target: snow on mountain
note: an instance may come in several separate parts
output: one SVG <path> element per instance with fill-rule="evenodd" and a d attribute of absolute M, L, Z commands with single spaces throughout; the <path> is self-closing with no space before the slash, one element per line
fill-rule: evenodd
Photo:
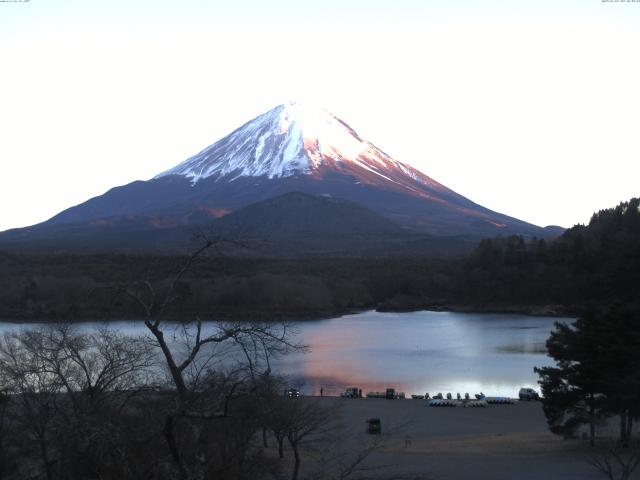
<path fill-rule="evenodd" d="M 300 174 L 312 175 L 332 170 L 364 178 L 365 183 L 376 183 L 374 179 L 403 184 L 409 179 L 434 188 L 448 190 L 430 178 L 409 166 L 395 160 L 369 142 L 363 139 L 343 121 L 326 110 L 295 102 L 287 102 L 255 118 L 204 150 L 173 168 L 157 175 L 155 179 L 170 175 L 179 175 L 191 179 L 192 184 L 209 177 L 225 178 L 231 182 L 240 177 L 252 177 L 283 178 Z M 410 182 L 403 187 L 410 189 L 415 189 Z"/>

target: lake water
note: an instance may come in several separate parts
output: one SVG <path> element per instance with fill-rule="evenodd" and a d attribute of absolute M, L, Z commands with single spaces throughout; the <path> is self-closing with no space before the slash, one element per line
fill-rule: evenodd
<path fill-rule="evenodd" d="M 503 314 L 477 314 L 446 312 L 379 313 L 371 311 L 329 319 L 294 323 L 298 332 L 297 340 L 310 346 L 310 353 L 285 356 L 274 363 L 275 370 L 290 376 L 292 386 L 297 386 L 306 394 L 319 394 L 320 388 L 327 394 L 337 394 L 348 386 L 359 387 L 365 392 L 393 387 L 409 394 L 439 393 L 477 393 L 481 391 L 488 395 L 515 396 L 521 386 L 537 387 L 537 377 L 533 371 L 534 366 L 552 365 L 553 361 L 545 353 L 544 346 L 555 321 L 570 322 L 570 319 Z M 145 332 L 142 322 L 110 322 L 111 326 L 132 334 Z M 28 327 L 20 324 L 0 323 L 0 332 Z M 81 328 L 93 328 L 97 323 L 83 323 Z"/>

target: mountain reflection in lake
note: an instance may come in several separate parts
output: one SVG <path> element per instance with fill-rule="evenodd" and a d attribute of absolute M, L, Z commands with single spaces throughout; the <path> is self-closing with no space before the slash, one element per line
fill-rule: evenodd
<path fill-rule="evenodd" d="M 380 313 L 371 311 L 332 319 L 298 322 L 293 322 L 298 334 L 297 341 L 310 347 L 309 354 L 298 353 L 283 357 L 274 362 L 274 371 L 290 376 L 292 386 L 298 386 L 304 394 L 319 394 L 321 387 L 326 395 L 336 395 L 349 386 L 361 388 L 363 393 L 393 387 L 409 394 L 466 393 L 474 394 L 481 391 L 488 395 L 515 396 L 522 385 L 537 388 L 537 377 L 532 370 L 534 366 L 552 365 L 553 361 L 546 355 L 544 345 L 555 321 L 570 322 L 572 319 L 562 319 L 505 314 L 479 314 L 444 312 Z M 130 335 L 145 334 L 146 330 L 142 322 L 118 321 L 107 325 Z M 26 324 L 0 323 L 0 333 L 35 326 Z M 105 324 L 94 322 L 78 323 L 79 329 L 93 329 Z M 173 324 L 176 334 L 181 329 Z"/>

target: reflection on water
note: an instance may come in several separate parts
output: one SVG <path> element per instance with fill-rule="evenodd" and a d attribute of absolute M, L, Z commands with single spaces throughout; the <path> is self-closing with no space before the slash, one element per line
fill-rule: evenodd
<path fill-rule="evenodd" d="M 544 344 L 557 318 L 499 314 L 468 314 L 444 312 L 379 313 L 368 312 L 338 318 L 297 324 L 303 342 L 311 346 L 310 354 L 293 355 L 280 360 L 276 365 L 308 394 L 317 394 L 322 386 L 326 394 L 337 394 L 348 386 L 357 386 L 365 392 L 392 387 L 405 391 L 407 395 L 444 392 L 476 393 L 481 391 L 488 395 L 515 395 L 521 386 L 537 387 L 537 377 L 532 370 L 534 366 L 552 365 L 552 361 L 546 354 Z"/>
<path fill-rule="evenodd" d="M 337 394 L 349 386 L 361 388 L 363 392 L 383 390 L 387 387 L 393 387 L 409 394 L 461 393 L 514 396 L 521 386 L 537 387 L 537 377 L 532 370 L 534 366 L 552 365 L 552 360 L 546 356 L 544 345 L 556 319 L 547 317 L 533 317 L 505 314 L 477 314 L 445 312 L 378 313 L 373 311 L 330 319 L 294 323 L 299 335 L 297 340 L 310 346 L 310 353 L 289 355 L 273 363 L 276 370 L 290 376 L 293 386 L 299 386 L 304 394 L 319 394 L 321 388 L 328 394 Z M 143 322 L 122 321 L 109 323 L 111 327 L 132 335 L 146 333 Z M 25 324 L 0 323 L 0 333 L 25 328 Z M 102 323 L 89 322 L 80 324 L 79 328 L 95 328 Z M 174 323 L 177 336 L 181 327 Z M 171 340 L 171 328 L 166 335 Z"/>

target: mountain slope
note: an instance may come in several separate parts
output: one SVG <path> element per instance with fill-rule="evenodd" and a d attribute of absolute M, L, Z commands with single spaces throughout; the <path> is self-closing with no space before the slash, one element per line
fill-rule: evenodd
<path fill-rule="evenodd" d="M 256 203 L 216 220 L 211 224 L 214 230 L 245 232 L 254 237 L 282 239 L 284 237 L 317 237 L 356 236 L 390 234 L 402 235 L 401 229 L 391 221 L 357 204 L 344 200 L 326 197 L 313 196 L 298 192 L 292 192 Z"/>
<path fill-rule="evenodd" d="M 225 254 L 232 256 L 271 257 L 297 257 L 320 256 L 349 257 L 427 255 L 433 257 L 446 257 L 470 252 L 476 243 L 467 238 L 441 237 L 411 233 L 386 218 L 352 202 L 333 198 L 292 192 L 247 206 L 220 218 L 198 224 L 187 226 L 174 224 L 171 218 L 141 215 L 115 216 L 88 223 L 65 223 L 44 228 L 18 229 L 0 234 L 0 248 L 11 251 L 58 253 L 101 253 L 107 251 L 132 254 L 150 253 L 159 254 L 188 253 L 201 244 L 198 235 L 205 234 L 213 238 L 227 239 L 221 246 Z"/>
<path fill-rule="evenodd" d="M 116 239 L 117 249 L 127 244 L 127 236 L 136 231 L 136 238 L 153 238 L 155 231 L 161 238 L 170 229 L 186 230 L 196 225 L 202 225 L 252 204 L 292 192 L 344 200 L 355 203 L 415 234 L 480 238 L 502 234 L 516 234 L 545 237 L 550 233 L 539 227 L 485 208 L 442 185 L 416 169 L 394 159 L 361 137 L 343 121 L 326 111 L 289 102 L 255 118 L 199 153 L 148 181 L 138 181 L 116 188 L 60 213 L 44 223 L 26 229 L 0 234 L 0 244 L 11 239 L 47 238 L 62 246 L 70 227 L 75 233 L 71 236 L 81 241 L 83 224 L 89 236 L 100 225 L 105 237 Z M 109 250 L 109 241 L 99 243 Z M 293 226 L 287 229 L 293 234 Z M 287 230 L 282 223 L 279 228 Z"/>

